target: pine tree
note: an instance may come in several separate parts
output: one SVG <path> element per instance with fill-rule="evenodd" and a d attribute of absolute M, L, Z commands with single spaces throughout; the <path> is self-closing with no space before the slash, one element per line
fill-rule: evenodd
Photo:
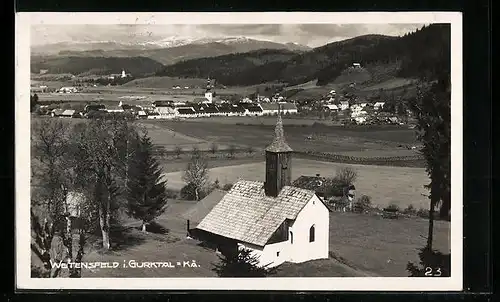
<path fill-rule="evenodd" d="M 34 112 L 39 104 L 39 98 L 37 94 L 35 92 L 35 94 L 30 96 L 30 112 Z"/>
<path fill-rule="evenodd" d="M 230 251 L 226 250 L 224 256 L 219 256 L 220 263 L 214 265 L 213 269 L 219 277 L 264 277 L 277 273 L 277 268 L 269 268 L 269 265 L 260 266 L 258 256 L 252 254 L 250 250 L 246 249 L 242 249 L 238 251 Z"/>
<path fill-rule="evenodd" d="M 142 221 L 142 230 L 146 232 L 146 225 L 164 212 L 167 201 L 166 186 L 165 188 L 166 181 L 162 179 L 162 171 L 153 155 L 153 146 L 151 140 L 145 132 L 135 144 L 136 151 L 130 161 L 128 171 L 127 191 L 128 211 L 131 216 Z"/>
<path fill-rule="evenodd" d="M 425 158 L 427 163 L 427 171 L 431 179 L 431 183 L 426 187 L 430 189 L 430 209 L 428 242 L 427 243 L 429 249 L 432 249 L 434 209 L 439 206 L 439 214 L 441 218 L 449 220 L 449 213 L 451 201 L 450 194 L 451 137 L 451 113 L 450 84 L 448 75 L 443 75 L 437 83 L 433 84 L 429 90 L 425 92 L 419 92 L 417 99 L 413 104 L 414 109 L 417 114 L 418 126 L 420 133 L 419 138 L 423 145 L 421 152 Z"/>

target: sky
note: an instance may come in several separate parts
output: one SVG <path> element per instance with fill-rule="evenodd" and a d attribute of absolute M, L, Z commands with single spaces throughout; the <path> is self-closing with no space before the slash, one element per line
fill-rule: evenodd
<path fill-rule="evenodd" d="M 138 42 L 153 42 L 174 37 L 180 39 L 197 39 L 211 37 L 215 38 L 230 37 L 244 37 L 283 43 L 293 42 L 312 47 L 317 47 L 328 43 L 346 39 L 365 34 L 380 34 L 394 36 L 399 36 L 422 27 L 425 24 L 233 24 L 213 24 L 195 25 L 191 24 L 179 25 L 65 25 L 33 25 L 31 33 L 31 45 L 39 45 L 68 42 L 112 41 L 129 43 Z"/>

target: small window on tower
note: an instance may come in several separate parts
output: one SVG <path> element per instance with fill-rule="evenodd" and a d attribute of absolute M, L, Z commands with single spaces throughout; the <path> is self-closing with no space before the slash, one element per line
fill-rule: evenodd
<path fill-rule="evenodd" d="M 280 253 L 280 252 L 278 250 L 277 255 L 278 258 Z"/>

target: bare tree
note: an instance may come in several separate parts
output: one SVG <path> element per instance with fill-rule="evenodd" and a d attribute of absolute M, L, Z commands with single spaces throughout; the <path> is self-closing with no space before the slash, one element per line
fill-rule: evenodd
<path fill-rule="evenodd" d="M 60 120 L 45 119 L 33 124 L 32 146 L 33 152 L 33 175 L 32 182 L 34 189 L 34 199 L 37 203 L 41 200 L 42 205 L 48 216 L 53 222 L 61 215 L 64 210 L 64 196 L 62 188 L 68 185 L 68 181 L 67 177 L 70 147 L 69 146 L 69 135 L 70 129 L 68 124 Z"/>
<path fill-rule="evenodd" d="M 357 171 L 350 167 L 342 167 L 337 171 L 336 176 L 335 178 L 343 184 L 343 185 L 348 186 L 352 185 L 356 181 L 357 175 Z"/>
<path fill-rule="evenodd" d="M 213 142 L 210 147 L 211 153 L 214 154 L 218 151 L 218 145 L 214 142 Z"/>
<path fill-rule="evenodd" d="M 250 146 L 247 147 L 247 153 L 248 151 L 249 155 L 252 155 L 255 151 L 254 147 Z"/>
<path fill-rule="evenodd" d="M 57 277 L 60 270 L 56 269 L 52 269 L 52 265 L 51 261 L 55 261 L 51 252 L 52 245 L 53 239 L 55 235 L 55 224 L 50 222 L 46 218 L 42 224 L 32 210 L 31 213 L 31 226 L 34 233 L 32 236 L 31 250 L 39 259 L 42 263 L 42 271 L 40 277 Z"/>
<path fill-rule="evenodd" d="M 198 146 L 197 145 L 193 145 L 192 149 L 191 153 L 192 151 L 192 154 L 196 155 L 196 154 L 200 153 L 200 150 Z"/>
<path fill-rule="evenodd" d="M 199 152 L 193 152 L 191 159 L 187 166 L 186 170 L 183 176 L 183 180 L 189 185 L 193 185 L 196 201 L 200 200 L 200 193 L 206 185 L 209 179 L 209 171 L 207 161 L 205 157 Z"/>
<path fill-rule="evenodd" d="M 182 152 L 182 148 L 179 146 L 175 146 L 174 151 L 175 154 L 177 159 L 179 158 Z"/>
<path fill-rule="evenodd" d="M 86 127 L 77 129 L 74 144 L 77 158 L 76 167 L 80 182 L 86 182 L 90 189 L 93 201 L 96 205 L 98 211 L 99 223 L 102 235 L 102 240 L 103 248 L 107 250 L 110 248 L 110 239 L 109 235 L 112 211 L 113 209 L 112 205 L 116 200 L 117 195 L 120 193 L 117 184 L 117 180 L 123 169 L 123 158 L 121 152 L 123 135 L 122 131 L 127 128 L 117 121 L 108 121 L 99 119 L 93 120 Z"/>
<path fill-rule="evenodd" d="M 231 144 L 232 145 L 229 145 L 228 149 L 229 157 L 232 158 L 233 158 L 236 152 L 236 146 Z"/>

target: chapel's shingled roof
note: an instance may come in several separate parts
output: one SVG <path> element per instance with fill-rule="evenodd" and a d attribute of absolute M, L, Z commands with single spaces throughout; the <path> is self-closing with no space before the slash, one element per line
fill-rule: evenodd
<path fill-rule="evenodd" d="M 240 180 L 234 184 L 232 188 L 210 212 L 205 217 L 195 228 L 229 238 L 261 246 L 265 245 L 271 236 L 282 223 L 287 219 L 295 219 L 302 209 L 311 199 L 315 195 L 314 191 L 302 189 L 290 186 L 284 186 L 277 197 L 266 196 L 263 182 Z"/>
<path fill-rule="evenodd" d="M 272 143 L 266 147 L 265 151 L 272 152 L 291 152 L 293 151 L 291 147 L 287 144 L 285 139 L 284 134 L 282 119 L 280 114 L 278 114 L 278 117 L 275 130 L 275 135 L 274 139 Z"/>

